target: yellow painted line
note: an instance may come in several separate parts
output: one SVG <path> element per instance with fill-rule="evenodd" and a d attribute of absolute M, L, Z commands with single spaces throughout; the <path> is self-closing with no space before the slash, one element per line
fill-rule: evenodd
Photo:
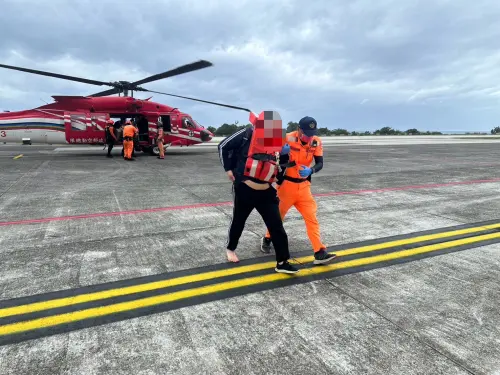
<path fill-rule="evenodd" d="M 24 156 L 25 155 L 21 154 L 16 156 L 13 158 L 15 160 L 20 158 Z"/>
<path fill-rule="evenodd" d="M 470 238 L 457 240 L 406 250 L 332 264 L 320 267 L 312 267 L 293 276 L 278 273 L 248 278 L 184 290 L 172 293 L 104 306 L 67 313 L 16 323 L 0 326 L 0 336 L 19 333 L 31 330 L 44 328 L 91 318 L 95 318 L 127 311 L 185 299 L 224 291 L 296 277 L 302 277 L 329 272 L 336 270 L 372 264 L 416 255 L 492 239 L 500 238 L 500 233 L 495 233 Z"/>
<path fill-rule="evenodd" d="M 45 310 L 104 299 L 158 289 L 191 283 L 249 272 L 253 272 L 266 269 L 273 269 L 276 264 L 275 260 L 270 262 L 260 263 L 246 266 L 242 266 L 224 270 L 213 271 L 171 279 L 152 282 L 131 286 L 84 294 L 28 304 L 0 309 L 0 318 Z M 483 231 L 483 230 L 500 228 L 500 223 L 494 224 L 420 236 L 399 240 L 337 251 L 335 253 L 339 256 L 344 256 L 368 252 L 420 242 Z M 306 256 L 296 259 L 297 262 L 302 263 L 313 262 L 314 256 Z"/>

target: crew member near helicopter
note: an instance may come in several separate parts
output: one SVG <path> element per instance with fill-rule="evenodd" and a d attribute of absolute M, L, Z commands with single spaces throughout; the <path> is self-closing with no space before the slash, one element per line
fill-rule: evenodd
<path fill-rule="evenodd" d="M 136 129 L 136 133 L 134 137 L 132 157 L 135 157 L 135 152 L 138 151 L 138 152 L 142 150 L 140 149 L 139 136 L 139 131 L 138 124 L 136 119 L 132 119 L 131 123 Z"/>
<path fill-rule="evenodd" d="M 127 120 L 124 127 L 123 132 L 123 143 L 124 159 L 127 160 L 134 160 L 132 159 L 132 155 L 134 144 L 134 138 L 135 136 L 138 132 L 137 128 L 132 124 L 130 120 Z"/>
<path fill-rule="evenodd" d="M 125 125 L 130 124 L 134 126 L 137 130 L 137 127 L 133 121 L 133 119 L 128 120 L 126 117 L 122 117 L 119 122 L 121 129 L 121 138 L 123 141 L 123 132 Z M 137 146 L 138 138 L 138 132 L 136 132 L 133 138 L 132 157 L 133 159 L 135 156 L 135 150 Z M 123 147 L 121 152 L 121 156 L 124 157 L 125 148 Z M 116 128 L 116 122 L 115 124 L 115 130 Z"/>
<path fill-rule="evenodd" d="M 324 264 L 335 258 L 336 254 L 326 253 L 326 247 L 321 240 L 320 229 L 316 214 L 317 210 L 317 205 L 311 192 L 311 175 L 320 171 L 323 166 L 323 152 L 322 141 L 317 135 L 317 123 L 314 118 L 307 116 L 299 120 L 299 129 L 286 135 L 286 139 L 290 149 L 289 153 L 281 156 L 280 163 L 294 162 L 296 166 L 288 167 L 282 172 L 278 182 L 277 194 L 280 201 L 279 208 L 282 221 L 290 208 L 294 206 L 304 219 L 308 236 L 314 250 L 314 264 Z M 261 250 L 265 253 L 270 252 L 271 242 L 271 236 L 268 229 L 266 234 L 261 240 Z M 311 167 L 314 158 L 315 166 Z"/>
<path fill-rule="evenodd" d="M 157 145 L 159 150 L 159 154 L 158 158 L 160 159 L 164 159 L 164 144 L 163 146 L 164 140 L 164 135 L 163 124 L 160 117 L 157 123 L 157 135 L 158 133 L 157 140 Z"/>
<path fill-rule="evenodd" d="M 105 128 L 105 132 L 106 142 L 108 149 L 107 158 L 112 158 L 111 152 L 113 148 L 114 144 L 117 140 L 117 138 L 114 131 L 114 121 L 111 119 L 107 119 L 107 124 Z"/>

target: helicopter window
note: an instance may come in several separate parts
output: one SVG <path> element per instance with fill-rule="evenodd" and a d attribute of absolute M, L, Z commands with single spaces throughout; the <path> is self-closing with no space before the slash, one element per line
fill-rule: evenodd
<path fill-rule="evenodd" d="M 106 119 L 106 115 L 93 115 L 95 116 L 91 116 L 91 125 L 93 130 L 98 130 L 98 126 L 100 126 L 104 127 L 106 123 L 107 117 Z"/>
<path fill-rule="evenodd" d="M 75 114 L 71 114 L 70 120 L 71 122 L 71 126 L 72 130 L 81 131 L 85 131 L 87 127 L 86 122 L 86 115 Z"/>
<path fill-rule="evenodd" d="M 183 120 L 183 127 L 186 128 L 190 129 L 194 129 L 196 128 L 190 118 L 184 117 Z"/>
<path fill-rule="evenodd" d="M 205 129 L 205 127 L 198 123 L 196 120 L 192 119 L 193 122 L 198 128 Z"/>

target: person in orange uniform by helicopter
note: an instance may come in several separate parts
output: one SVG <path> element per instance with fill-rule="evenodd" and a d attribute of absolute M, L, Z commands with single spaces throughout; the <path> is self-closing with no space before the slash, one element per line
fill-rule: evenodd
<path fill-rule="evenodd" d="M 134 144 L 134 137 L 137 133 L 138 131 L 136 127 L 132 124 L 130 120 L 127 120 L 124 127 L 123 132 L 123 139 L 124 159 L 127 160 L 133 160 L 132 157 L 133 148 Z"/>
<path fill-rule="evenodd" d="M 164 159 L 164 144 L 163 146 L 164 139 L 164 135 L 163 124 L 160 118 L 157 123 L 158 136 L 157 137 L 157 145 L 159 150 L 159 154 L 158 158 L 160 159 Z"/>
<path fill-rule="evenodd" d="M 280 163 L 291 163 L 295 165 L 285 168 L 281 173 L 278 183 L 277 195 L 280 201 L 279 208 L 282 221 L 290 208 L 294 206 L 304 219 L 308 236 L 314 250 L 314 264 L 324 264 L 334 259 L 337 255 L 326 252 L 326 247 L 321 240 L 320 229 L 316 214 L 317 210 L 317 205 L 311 192 L 311 175 L 321 170 L 323 166 L 323 151 L 321 139 L 317 135 L 317 123 L 314 118 L 307 116 L 300 120 L 298 130 L 287 134 L 286 138 L 289 151 L 280 157 Z M 268 229 L 261 241 L 261 249 L 265 254 L 270 252 L 272 240 Z M 311 167 L 314 158 L 315 166 Z"/>

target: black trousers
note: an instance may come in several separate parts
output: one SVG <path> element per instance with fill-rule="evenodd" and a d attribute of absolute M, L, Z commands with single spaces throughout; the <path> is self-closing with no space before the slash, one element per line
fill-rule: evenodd
<path fill-rule="evenodd" d="M 229 230 L 229 237 L 226 246 L 228 250 L 236 250 L 239 240 L 241 236 L 247 219 L 254 208 L 256 209 L 263 219 L 271 235 L 276 255 L 277 262 L 287 261 L 290 257 L 288 240 L 279 211 L 279 200 L 277 197 L 277 193 L 275 188 L 271 186 L 265 190 L 257 190 L 253 189 L 244 183 L 241 182 L 233 185 L 234 200 L 233 215 Z"/>
<path fill-rule="evenodd" d="M 112 150 L 114 146 L 114 143 L 113 142 L 109 142 L 108 140 L 107 144 L 108 148 L 108 155 L 110 155 Z"/>

